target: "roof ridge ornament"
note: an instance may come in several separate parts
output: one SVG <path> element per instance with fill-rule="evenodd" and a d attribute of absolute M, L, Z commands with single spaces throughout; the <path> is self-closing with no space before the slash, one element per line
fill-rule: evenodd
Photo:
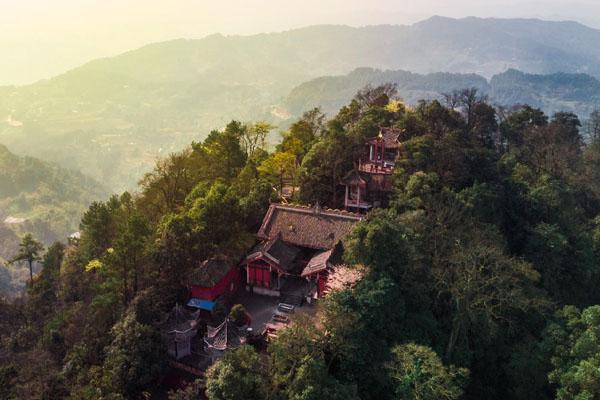
<path fill-rule="evenodd" d="M 315 214 L 320 214 L 322 212 L 322 208 L 319 201 L 317 201 L 314 207 L 314 210 Z"/>

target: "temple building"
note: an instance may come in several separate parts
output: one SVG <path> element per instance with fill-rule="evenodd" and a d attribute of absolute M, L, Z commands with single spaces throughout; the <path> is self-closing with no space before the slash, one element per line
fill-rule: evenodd
<path fill-rule="evenodd" d="M 236 293 L 239 287 L 239 268 L 230 258 L 222 256 L 217 256 L 204 261 L 187 279 L 187 283 L 190 293 L 190 299 L 187 305 L 201 310 L 205 317 L 206 315 L 212 313 L 218 300 L 228 304 L 229 299 Z"/>
<path fill-rule="evenodd" d="M 362 219 L 361 215 L 344 211 L 292 205 L 272 204 L 265 216 L 257 236 L 260 241 L 249 253 L 240 265 L 244 268 L 246 289 L 255 293 L 280 297 L 283 301 L 293 304 L 301 304 L 305 301 L 309 302 L 322 296 L 329 272 L 341 258 L 343 248 L 340 241 L 350 233 L 354 226 Z"/>
<path fill-rule="evenodd" d="M 346 210 L 361 212 L 367 211 L 372 208 L 386 206 L 389 194 L 392 190 L 392 175 L 396 160 L 399 154 L 401 145 L 400 138 L 402 131 L 395 128 L 381 128 L 378 136 L 369 139 L 365 144 L 364 154 L 358 161 L 358 166 L 347 174 L 341 182 L 345 187 L 345 200 L 344 205 Z"/>
<path fill-rule="evenodd" d="M 168 354 L 176 360 L 192 355 L 191 344 L 192 339 L 196 336 L 198 329 L 198 324 L 200 311 L 190 312 L 178 304 L 176 304 L 169 314 L 162 327 L 162 334 L 167 346 Z"/>

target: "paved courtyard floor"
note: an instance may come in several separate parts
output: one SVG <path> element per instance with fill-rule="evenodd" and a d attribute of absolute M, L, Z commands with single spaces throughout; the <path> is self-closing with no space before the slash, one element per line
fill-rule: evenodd
<path fill-rule="evenodd" d="M 250 315 L 252 321 L 250 326 L 255 333 L 261 333 L 264 329 L 266 324 L 271 321 L 273 315 L 277 313 L 282 314 L 281 312 L 278 312 L 277 307 L 280 302 L 279 297 L 271 297 L 243 292 L 238 295 L 234 301 L 236 303 L 242 304 Z M 299 313 L 314 315 L 316 308 L 314 305 L 308 304 L 304 304 L 305 305 L 296 308 L 294 313 L 289 315 L 293 318 L 293 315 Z"/>

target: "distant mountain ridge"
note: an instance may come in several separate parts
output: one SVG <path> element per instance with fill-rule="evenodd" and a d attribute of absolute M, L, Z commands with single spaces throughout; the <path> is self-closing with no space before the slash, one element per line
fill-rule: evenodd
<path fill-rule="evenodd" d="M 528 74 L 512 69 L 492 77 L 490 81 L 476 74 L 433 73 L 429 74 L 417 74 L 406 71 L 383 71 L 370 68 L 360 68 L 346 75 L 321 77 L 304 83 L 294 88 L 281 104 L 281 108 L 293 115 L 299 115 L 305 110 L 320 106 L 327 113 L 334 113 L 343 105 L 348 103 L 357 91 L 367 85 L 374 86 L 390 82 L 397 85 L 400 98 L 410 104 L 415 104 L 420 100 L 442 99 L 444 93 L 450 93 L 455 90 L 474 87 L 482 94 L 489 96 L 491 102 L 498 105 L 508 106 L 516 104 L 528 104 L 542 109 L 549 114 L 559 111 L 572 111 L 584 118 L 600 104 L 600 81 L 590 75 L 559 73 L 547 75 Z"/>
<path fill-rule="evenodd" d="M 276 33 L 242 36 L 213 35 L 197 40 L 178 40 L 153 44 L 113 57 L 96 60 L 54 78 L 19 87 L 0 87 L 0 141 L 19 153 L 53 161 L 91 176 L 117 191 L 134 187 L 137 178 L 150 168 L 158 157 L 206 136 L 210 129 L 224 126 L 232 118 L 243 120 L 266 119 L 283 126 L 291 115 L 277 106 L 300 84 L 322 76 L 343 75 L 363 66 L 383 70 L 405 70 L 423 74 L 436 72 L 475 73 L 488 79 L 511 68 L 538 75 L 562 72 L 583 73 L 600 78 L 600 31 L 573 22 L 434 17 L 410 26 L 381 25 L 356 28 L 345 26 L 315 26 Z"/>

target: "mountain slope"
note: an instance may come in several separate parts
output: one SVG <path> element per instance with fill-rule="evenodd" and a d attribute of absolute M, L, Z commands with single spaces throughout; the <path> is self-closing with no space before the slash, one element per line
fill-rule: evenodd
<path fill-rule="evenodd" d="M 439 98 L 440 94 L 474 86 L 483 92 L 489 92 L 489 82 L 484 78 L 475 74 L 436 73 L 423 75 L 401 70 L 397 71 L 383 71 L 370 68 L 360 68 L 346 75 L 321 77 L 304 83 L 293 89 L 282 101 L 281 108 L 286 110 L 292 115 L 300 115 L 303 111 L 319 106 L 327 113 L 333 113 L 349 102 L 358 90 L 368 85 L 376 86 L 389 82 L 397 84 L 399 94 L 406 103 L 415 104 L 418 100 Z"/>
<path fill-rule="evenodd" d="M 595 44 L 599 38 L 599 31 L 574 22 L 553 22 L 530 19 L 483 19 L 471 17 L 459 20 L 439 17 L 435 17 L 412 26 L 413 39 L 419 38 L 418 45 L 424 56 L 422 60 L 417 60 L 414 65 L 407 64 L 401 68 L 421 72 L 447 71 L 452 72 L 474 72 L 489 78 L 493 75 L 511 68 L 517 69 L 530 73 L 546 74 L 558 72 L 580 72 L 599 77 L 600 50 Z M 419 68 L 425 60 L 431 67 Z"/>
<path fill-rule="evenodd" d="M 108 192 L 97 182 L 81 174 L 64 169 L 56 165 L 28 157 L 20 157 L 13 154 L 4 146 L 0 144 L 0 223 L 5 233 L 8 227 L 13 232 L 26 231 L 33 232 L 36 237 L 48 244 L 56 240 L 65 240 L 68 235 L 78 229 L 79 221 L 83 213 L 92 201 L 105 198 Z M 7 258 L 15 248 L 0 247 L 0 258 Z M 8 243 L 15 243 L 9 240 Z"/>
<path fill-rule="evenodd" d="M 508 105 L 517 103 L 528 104 L 541 108 L 549 114 L 559 111 L 573 111 L 581 117 L 585 117 L 600 105 L 600 80 L 586 74 L 578 74 L 558 73 L 546 75 L 528 74 L 514 70 L 509 70 L 502 74 L 495 75 L 490 82 L 490 97 L 499 104 Z"/>
<path fill-rule="evenodd" d="M 181 148 L 192 140 L 202 139 L 210 129 L 225 125 L 232 117 L 243 120 L 262 119 L 285 124 L 286 112 L 274 106 L 297 85 L 320 76 L 346 74 L 357 68 L 366 66 L 384 70 L 408 70 L 420 73 L 444 72 L 477 73 L 488 78 L 509 68 L 516 68 L 529 73 L 584 72 L 600 78 L 600 31 L 571 22 L 548 22 L 535 20 L 461 19 L 435 17 L 411 26 L 373 26 L 358 28 L 343 26 L 316 26 L 283 32 L 248 36 L 230 36 L 214 35 L 198 40 L 177 40 L 149 45 L 115 57 L 96 60 L 55 78 L 26 86 L 0 88 L 0 140 L 18 152 L 57 162 L 66 167 L 79 170 L 117 190 L 133 188 L 137 178 L 150 168 L 158 156 Z"/>
<path fill-rule="evenodd" d="M 108 191 L 95 181 L 78 173 L 67 170 L 53 164 L 29 157 L 19 157 L 12 153 L 4 146 L 0 144 L 0 297 L 12 297 L 18 294 L 29 277 L 28 269 L 24 265 L 5 266 L 5 261 L 13 257 L 18 249 L 20 235 L 27 232 L 32 233 L 39 240 L 48 245 L 57 240 L 64 242 L 71 233 L 78 230 L 79 222 L 83 213 L 92 201 L 102 199 L 108 195 Z"/>
<path fill-rule="evenodd" d="M 357 91 L 366 85 L 374 86 L 389 82 L 397 83 L 399 96 L 409 104 L 414 104 L 420 100 L 442 99 L 442 94 L 465 88 L 476 87 L 481 94 L 488 95 L 493 103 L 500 105 L 528 104 L 543 109 L 548 115 L 558 111 L 572 111 L 584 118 L 600 104 L 600 80 L 585 74 L 573 74 L 559 73 L 546 75 L 528 74 L 514 70 L 509 70 L 502 74 L 494 75 L 489 82 L 483 77 L 475 74 L 436 73 L 424 75 L 411 73 L 406 71 L 382 71 L 369 68 L 360 68 L 346 75 L 322 77 L 306 82 L 296 87 L 282 101 L 280 108 L 292 115 L 298 116 L 305 110 L 320 106 L 327 113 L 332 113 L 349 102 Z"/>

